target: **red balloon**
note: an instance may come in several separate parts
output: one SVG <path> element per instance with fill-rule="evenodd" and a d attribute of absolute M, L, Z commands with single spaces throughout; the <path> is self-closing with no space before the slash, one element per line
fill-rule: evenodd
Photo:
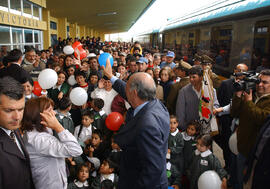
<path fill-rule="evenodd" d="M 78 41 L 74 42 L 72 45 L 72 47 L 75 51 L 75 48 L 79 48 L 78 47 L 83 45 Z"/>
<path fill-rule="evenodd" d="M 105 121 L 105 123 L 108 129 L 112 131 L 118 131 L 120 127 L 123 123 L 124 122 L 124 118 L 123 118 L 122 114 L 121 114 L 117 112 L 114 112 L 110 113 L 107 117 Z"/>
<path fill-rule="evenodd" d="M 77 59 L 79 53 L 80 56 L 80 60 L 81 60 L 87 57 L 86 51 L 83 49 L 81 44 L 79 45 L 75 48 L 74 49 L 74 54 Z"/>
<path fill-rule="evenodd" d="M 41 96 L 41 93 L 42 89 L 38 82 L 39 81 L 34 81 L 34 88 L 32 92 L 37 96 Z"/>

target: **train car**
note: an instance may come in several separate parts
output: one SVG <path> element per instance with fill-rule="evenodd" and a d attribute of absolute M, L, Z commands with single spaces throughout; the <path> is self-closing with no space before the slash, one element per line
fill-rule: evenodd
<path fill-rule="evenodd" d="M 215 72 L 228 78 L 236 64 L 241 63 L 247 64 L 251 69 L 255 69 L 260 63 L 262 55 L 270 53 L 270 0 L 231 0 L 229 1 L 221 1 L 211 6 L 194 12 L 180 18 L 169 21 L 165 27 L 162 30 L 143 35 L 143 41 L 137 38 L 144 46 L 154 48 L 158 47 L 162 50 L 166 49 L 175 51 L 177 59 L 184 56 L 192 57 L 195 53 L 202 54 L 206 54 L 213 58 L 216 62 L 214 66 Z"/>

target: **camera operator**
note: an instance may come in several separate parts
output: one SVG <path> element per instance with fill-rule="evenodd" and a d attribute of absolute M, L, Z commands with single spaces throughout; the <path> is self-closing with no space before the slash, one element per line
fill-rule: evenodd
<path fill-rule="evenodd" d="M 258 81 L 256 84 L 256 92 L 250 88 L 248 93 L 246 90 L 237 91 L 234 95 L 232 100 L 231 115 L 233 117 L 239 118 L 239 124 L 237 130 L 237 145 L 239 153 L 237 156 L 237 164 L 239 173 L 238 175 L 238 179 L 242 185 L 243 176 L 243 172 L 246 159 L 249 155 L 253 146 L 255 143 L 256 137 L 259 131 L 266 119 L 269 114 L 270 116 L 270 69 L 261 71 L 258 77 Z"/>
<path fill-rule="evenodd" d="M 217 92 L 217 96 L 219 103 L 221 107 L 217 109 L 214 110 L 215 113 L 219 113 L 218 115 L 219 119 L 219 123 L 221 127 L 220 138 L 220 145 L 223 150 L 223 154 L 225 162 L 225 168 L 228 172 L 231 164 L 231 152 L 228 145 L 229 139 L 232 133 L 232 131 L 231 127 L 233 118 L 230 115 L 230 105 L 233 95 L 233 84 L 237 81 L 241 80 L 245 77 L 240 73 L 247 72 L 249 67 L 245 64 L 239 63 L 241 64 L 237 64 L 234 70 L 233 77 L 229 79 L 222 81 L 222 82 Z M 225 107 L 229 107 L 227 109 L 227 111 Z"/>

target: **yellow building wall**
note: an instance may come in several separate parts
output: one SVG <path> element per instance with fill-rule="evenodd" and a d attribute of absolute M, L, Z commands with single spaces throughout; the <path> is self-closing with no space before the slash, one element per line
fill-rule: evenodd
<path fill-rule="evenodd" d="M 58 18 L 58 29 L 57 27 L 58 31 L 58 37 L 61 37 L 63 39 L 67 38 L 67 18 Z"/>
<path fill-rule="evenodd" d="M 42 10 L 42 15 L 43 21 L 45 21 L 47 25 L 47 31 L 46 29 L 43 33 L 43 48 L 46 49 L 50 46 L 51 42 L 50 41 L 50 11 L 45 9 Z"/>

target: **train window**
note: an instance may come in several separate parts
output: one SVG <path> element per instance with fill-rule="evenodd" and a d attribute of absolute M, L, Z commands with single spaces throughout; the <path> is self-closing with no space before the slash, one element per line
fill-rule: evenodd
<path fill-rule="evenodd" d="M 268 31 L 268 27 L 258 27 L 256 30 L 257 33 L 267 33 Z"/>
<path fill-rule="evenodd" d="M 228 67 L 229 65 L 229 61 L 231 48 L 232 40 L 232 26 L 222 26 L 218 27 L 213 27 L 211 33 L 211 44 L 210 49 L 216 60 L 216 64 L 223 67 Z"/>
<path fill-rule="evenodd" d="M 194 37 L 194 33 L 189 33 L 189 38 L 193 38 Z"/>

